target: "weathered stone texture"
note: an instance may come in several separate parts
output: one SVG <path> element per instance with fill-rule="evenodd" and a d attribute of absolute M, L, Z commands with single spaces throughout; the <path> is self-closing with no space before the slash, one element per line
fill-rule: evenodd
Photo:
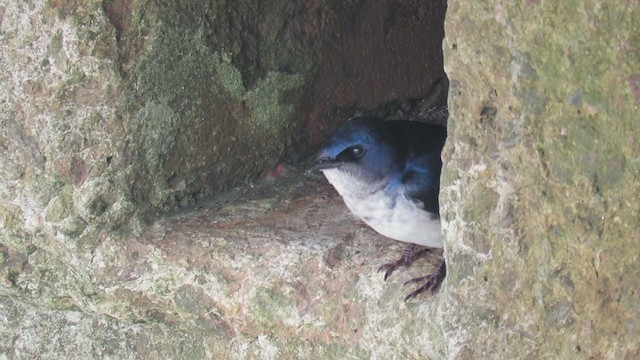
<path fill-rule="evenodd" d="M 80 254 L 75 256 L 72 268 L 60 261 L 60 256 L 33 249 L 31 254 L 5 251 L 3 279 L 7 279 L 0 302 L 0 354 L 12 358 L 97 358 L 107 356 L 118 358 L 184 358 L 249 359 L 313 358 L 425 358 L 433 325 L 426 310 L 434 300 L 426 298 L 406 303 L 402 300 L 410 289 L 402 286 L 403 281 L 424 274 L 438 257 L 420 261 L 409 271 L 400 271 L 385 283 L 377 268 L 400 253 L 403 245 L 384 238 L 353 218 L 331 186 L 318 176 L 307 179 L 301 172 L 288 168 L 289 176 L 264 181 L 251 188 L 237 190 L 199 208 L 160 220 L 139 235 L 112 234 L 102 241 L 86 259 Z"/>
<path fill-rule="evenodd" d="M 403 244 L 384 239 L 353 219 L 326 183 L 281 166 L 267 180 L 231 192 L 188 212 L 158 219 L 146 227 L 143 221 L 263 173 L 282 158 L 294 159 L 349 113 L 395 100 L 423 97 L 440 73 L 440 54 L 427 52 L 440 41 L 443 3 L 431 1 L 269 1 L 0 1 L 0 148 L 0 358 L 227 358 L 248 359 L 311 358 L 437 359 L 640 358 L 639 230 L 640 215 L 640 5 L 636 2 L 450 1 L 446 24 L 445 63 L 451 82 L 449 132 L 441 197 L 448 276 L 438 296 L 404 303 L 402 282 L 427 270 L 428 260 L 383 282 L 376 268 L 398 254 Z"/>
<path fill-rule="evenodd" d="M 374 247 L 365 247 L 372 233 L 355 227 L 339 202 L 316 196 L 288 205 L 293 194 L 271 201 L 274 194 L 292 189 L 262 186 L 263 198 L 235 207 L 162 220 L 147 228 L 159 215 L 190 206 L 207 196 L 259 178 L 282 159 L 299 160 L 308 155 L 335 123 L 360 110 L 369 110 L 384 103 L 423 98 L 443 72 L 440 48 L 445 1 L 279 1 L 0 0 L 0 243 L 0 357 L 19 358 L 213 358 L 344 357 L 387 356 L 402 346 L 401 356 L 421 357 L 425 347 L 413 349 L 411 324 L 424 324 L 408 315 L 392 323 L 391 311 L 366 315 L 372 303 L 410 313 L 420 308 L 402 305 L 397 283 L 381 298 L 382 284 L 374 272 L 389 243 L 382 240 Z M 319 206 L 328 206 L 327 219 L 339 218 L 343 225 L 315 236 Z M 303 194 L 314 193 L 318 183 L 312 183 Z M 356 246 L 341 242 L 353 238 L 358 230 Z M 225 212 L 235 216 L 232 222 L 224 222 Z M 262 218 L 252 211 L 267 212 Z"/>
<path fill-rule="evenodd" d="M 472 2 L 450 1 L 445 25 L 445 68 L 451 80 L 449 138 L 444 154 L 446 165 L 441 196 L 444 211 L 447 258 L 452 267 L 444 290 L 439 297 L 443 345 L 451 358 L 559 358 L 630 359 L 639 357 L 640 280 L 640 215 L 640 117 L 637 78 L 640 71 L 639 2 L 573 1 Z"/>
<path fill-rule="evenodd" d="M 260 176 L 284 158 L 298 160 L 310 153 L 309 144 L 318 144 L 333 124 L 357 109 L 369 109 L 391 101 L 425 97 L 434 81 L 442 76 L 440 43 L 445 2 L 382 1 L 373 6 L 363 1 L 312 3 L 305 1 L 149 1 L 145 0 L 27 1 L 3 1 L 1 8 L 1 118 L 3 129 L 0 139 L 5 155 L 1 159 L 0 220 L 12 234 L 53 232 L 94 243 L 100 231 L 123 227 L 137 228 L 142 221 Z"/>

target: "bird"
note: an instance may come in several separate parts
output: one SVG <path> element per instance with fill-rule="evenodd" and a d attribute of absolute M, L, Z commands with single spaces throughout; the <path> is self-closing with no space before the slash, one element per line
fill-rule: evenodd
<path fill-rule="evenodd" d="M 370 227 L 383 236 L 409 244 L 399 259 L 380 267 L 378 271 L 385 271 L 384 281 L 400 266 L 409 267 L 416 259 L 429 252 L 443 248 L 438 197 L 442 164 L 441 155 L 447 135 L 445 126 L 409 120 L 386 120 L 373 116 L 353 117 L 338 127 L 318 153 L 315 163 L 308 171 L 322 172 L 328 181 L 341 196 L 348 209 Z M 438 267 L 428 275 L 412 279 L 404 284 L 421 283 L 419 287 L 406 297 L 405 301 L 427 290 L 433 293 L 439 288 L 446 275 L 446 265 L 443 257 Z"/>

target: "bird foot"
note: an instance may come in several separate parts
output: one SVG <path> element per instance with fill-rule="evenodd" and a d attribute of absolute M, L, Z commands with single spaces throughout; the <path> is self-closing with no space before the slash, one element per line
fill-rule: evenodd
<path fill-rule="evenodd" d="M 425 291 L 430 290 L 432 294 L 436 292 L 439 288 L 443 281 L 446 275 L 446 265 L 444 259 L 443 259 L 439 267 L 432 273 L 428 275 L 412 279 L 404 283 L 404 285 L 412 284 L 417 283 L 422 283 L 422 285 L 412 292 L 406 296 L 405 301 L 409 299 L 413 298 Z"/>
<path fill-rule="evenodd" d="M 423 256 L 432 250 L 430 248 L 426 248 L 417 250 L 417 245 L 411 244 L 404 250 L 402 256 L 398 260 L 382 265 L 378 270 L 378 272 L 384 271 L 385 273 L 384 280 L 386 281 L 394 271 L 398 268 L 402 266 L 409 267 L 414 261 Z"/>

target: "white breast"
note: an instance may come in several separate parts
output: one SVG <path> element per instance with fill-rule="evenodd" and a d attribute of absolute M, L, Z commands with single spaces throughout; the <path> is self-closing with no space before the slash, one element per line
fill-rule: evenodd
<path fill-rule="evenodd" d="M 384 190 L 386 180 L 377 184 L 364 184 L 353 177 L 346 175 L 335 168 L 322 171 L 326 178 L 336 189 L 349 209 L 377 232 L 387 237 L 397 240 L 412 243 L 434 248 L 442 248 L 442 240 L 440 220 L 436 215 L 428 212 L 417 206 L 401 192 L 394 198 L 390 197 Z"/>

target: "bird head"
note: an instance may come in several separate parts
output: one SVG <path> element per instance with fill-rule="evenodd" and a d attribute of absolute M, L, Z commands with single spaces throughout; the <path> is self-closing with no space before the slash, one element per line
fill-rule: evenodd
<path fill-rule="evenodd" d="M 339 127 L 333 134 L 329 140 L 319 152 L 316 163 L 309 171 L 322 171 L 326 175 L 328 171 L 337 171 L 342 174 L 361 179 L 373 181 L 380 179 L 387 175 L 394 166 L 395 153 L 393 147 L 385 137 L 384 123 L 380 118 L 366 117 L 360 117 L 351 119 Z"/>

